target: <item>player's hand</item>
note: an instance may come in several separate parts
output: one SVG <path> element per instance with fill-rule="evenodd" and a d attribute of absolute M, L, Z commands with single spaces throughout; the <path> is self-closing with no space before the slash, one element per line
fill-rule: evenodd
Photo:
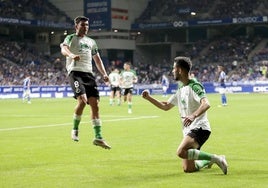
<path fill-rule="evenodd" d="M 195 116 L 193 115 L 188 115 L 190 116 L 186 116 L 183 122 L 183 125 L 186 127 L 190 126 L 193 121 L 195 120 Z"/>
<path fill-rule="evenodd" d="M 141 95 L 142 95 L 143 98 L 147 99 L 150 95 L 150 94 L 149 90 L 144 90 Z"/>
<path fill-rule="evenodd" d="M 108 75 L 103 75 L 103 78 L 104 82 L 109 82 L 109 78 Z"/>
<path fill-rule="evenodd" d="M 80 60 L 80 56 L 79 55 L 71 54 L 68 56 L 71 57 L 73 59 L 75 60 L 73 61 L 79 61 Z"/>

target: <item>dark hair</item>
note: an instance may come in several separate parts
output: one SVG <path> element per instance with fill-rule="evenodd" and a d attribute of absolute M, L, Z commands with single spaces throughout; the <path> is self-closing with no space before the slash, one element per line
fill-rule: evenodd
<path fill-rule="evenodd" d="M 190 71 L 192 67 L 192 63 L 190 59 L 191 58 L 180 56 L 174 58 L 174 63 L 176 63 L 176 66 L 186 70 L 187 72 L 191 72 Z"/>
<path fill-rule="evenodd" d="M 76 25 L 81 21 L 89 21 L 89 19 L 87 17 L 83 16 L 77 16 L 74 20 L 74 24 Z"/>

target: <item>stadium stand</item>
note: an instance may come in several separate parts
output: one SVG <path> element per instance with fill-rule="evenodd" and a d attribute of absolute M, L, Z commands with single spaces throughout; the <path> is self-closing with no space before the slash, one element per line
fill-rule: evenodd
<path fill-rule="evenodd" d="M 257 16 L 262 15 L 267 13 L 268 2 L 261 0 L 239 0 L 235 1 L 231 0 L 222 1 L 218 0 L 202 0 L 204 1 L 197 0 L 193 0 L 189 1 L 185 0 L 151 0 L 139 18 L 136 19 L 136 22 L 157 22 L 170 21 L 179 19 L 181 20 L 200 19 L 225 18 L 236 17 L 253 16 Z M 191 12 L 195 12 L 195 15 L 191 14 Z"/>
<path fill-rule="evenodd" d="M 31 19 L 44 20 L 57 21 L 55 22 L 69 21 L 71 20 L 66 14 L 58 9 L 52 4 L 49 1 L 45 0 L 37 0 L 33 1 L 25 0 L 4 0 L 0 1 L 0 16 L 12 18 L 28 19 L 31 20 Z"/>
<path fill-rule="evenodd" d="M 244 35 L 238 36 L 227 35 L 215 38 L 199 40 L 182 44 L 183 47 L 180 55 L 190 56 L 194 63 L 193 72 L 197 78 L 202 82 L 211 82 L 215 81 L 217 68 L 217 64 L 223 64 L 226 68 L 228 75 L 230 81 L 234 81 L 267 80 L 267 72 L 264 76 L 261 71 L 264 66 L 268 67 L 268 45 L 267 38 L 262 36 L 250 36 Z M 0 47 L 0 85 L 22 85 L 21 81 L 26 73 L 32 73 L 32 85 L 68 85 L 68 81 L 66 75 L 64 58 L 60 56 L 45 56 L 41 54 L 26 41 L 15 41 L 10 39 L 5 36 L 0 36 L 0 41 L 2 45 Z M 218 18 L 242 16 L 256 16 L 267 13 L 268 2 L 261 0 L 245 0 L 233 1 L 229 0 L 223 1 L 215 0 L 217 1 L 210 0 L 202 1 L 194 0 L 190 2 L 185 0 L 151 0 L 146 8 L 141 15 L 135 22 L 152 22 L 171 21 L 178 18 L 185 20 L 192 19 L 191 11 L 197 12 L 195 18 Z M 30 19 L 46 19 L 56 21 L 69 20 L 71 19 L 47 1 L 43 0 L 38 0 L 31 3 L 27 0 L 18 0 L 6 1 L 0 1 L 0 16 Z M 158 58 L 159 62 L 148 61 L 138 52 L 133 52 L 136 54 L 134 62 L 134 68 L 137 72 L 139 83 L 146 84 L 158 84 L 164 71 L 172 78 L 171 69 L 172 59 Z M 110 71 L 112 67 L 122 68 L 123 59 L 107 61 L 106 65 Z M 162 42 L 162 38 L 155 37 L 156 42 Z M 98 82 L 102 83 L 100 75 L 96 75 Z M 106 56 L 102 58 L 108 59 Z"/>

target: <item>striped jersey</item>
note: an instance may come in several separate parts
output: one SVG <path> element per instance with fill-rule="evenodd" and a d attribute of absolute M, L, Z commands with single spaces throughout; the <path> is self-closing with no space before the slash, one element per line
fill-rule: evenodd
<path fill-rule="evenodd" d="M 219 75 L 219 81 L 222 87 L 225 87 L 226 77 L 227 77 L 225 72 L 223 71 L 221 71 Z"/>
<path fill-rule="evenodd" d="M 31 80 L 30 82 L 30 77 L 26 77 L 23 81 L 23 89 L 25 90 L 30 88 Z"/>

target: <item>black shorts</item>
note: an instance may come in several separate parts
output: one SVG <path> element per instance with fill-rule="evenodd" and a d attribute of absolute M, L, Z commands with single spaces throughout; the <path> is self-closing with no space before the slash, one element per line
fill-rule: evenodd
<path fill-rule="evenodd" d="M 118 91 L 119 91 L 120 93 L 121 89 L 119 86 L 115 86 L 111 85 L 110 90 L 111 88 L 111 92 L 112 90 L 115 94 L 117 90 Z"/>
<path fill-rule="evenodd" d="M 192 139 L 193 137 L 198 144 L 199 144 L 199 148 L 196 149 L 200 149 L 202 145 L 206 142 L 209 137 L 211 133 L 211 132 L 207 130 L 203 130 L 202 128 L 198 128 L 191 130 L 187 135 L 191 137 Z"/>
<path fill-rule="evenodd" d="M 133 87 L 131 88 L 127 88 L 123 89 L 123 92 L 122 92 L 125 97 L 128 93 L 131 94 L 133 93 Z"/>
<path fill-rule="evenodd" d="M 74 98 L 76 98 L 81 95 L 84 94 L 88 95 L 87 96 L 87 98 L 91 97 L 95 97 L 99 99 L 99 92 L 97 88 L 97 83 L 96 85 L 95 77 L 90 73 L 74 71 L 73 71 L 69 74 L 69 78 L 70 84 L 74 93 Z"/>

